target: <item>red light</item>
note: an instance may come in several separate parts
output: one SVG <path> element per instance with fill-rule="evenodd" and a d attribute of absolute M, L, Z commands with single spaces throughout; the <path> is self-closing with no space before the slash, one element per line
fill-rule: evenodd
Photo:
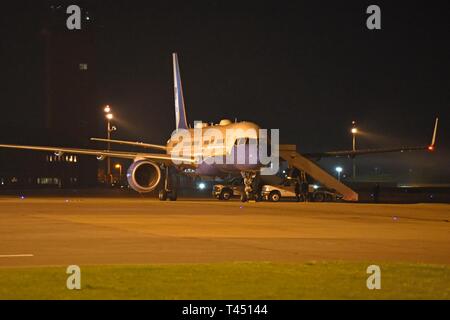
<path fill-rule="evenodd" d="M 428 145 L 428 150 L 430 151 L 434 151 L 434 146 L 430 145 L 429 147 Z"/>

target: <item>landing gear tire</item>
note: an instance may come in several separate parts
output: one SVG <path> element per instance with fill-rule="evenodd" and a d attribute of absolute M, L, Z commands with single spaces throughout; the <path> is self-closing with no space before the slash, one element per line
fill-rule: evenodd
<path fill-rule="evenodd" d="M 171 201 L 176 201 L 177 199 L 177 192 L 174 190 L 168 193 L 168 199 Z"/>
<path fill-rule="evenodd" d="M 166 201 L 167 199 L 167 191 L 165 190 L 160 190 L 159 193 L 158 197 L 160 201 Z"/>
<path fill-rule="evenodd" d="M 159 193 L 158 197 L 160 201 L 167 201 L 165 200 L 176 201 L 177 199 L 177 193 L 176 191 L 172 191 L 160 190 Z"/>
<path fill-rule="evenodd" d="M 278 202 L 280 200 L 281 196 L 279 192 L 277 191 L 272 191 L 269 195 L 269 201 L 274 202 Z"/>
<path fill-rule="evenodd" d="M 232 196 L 232 194 L 230 190 L 222 190 L 220 195 L 219 198 L 221 200 L 229 200 Z"/>

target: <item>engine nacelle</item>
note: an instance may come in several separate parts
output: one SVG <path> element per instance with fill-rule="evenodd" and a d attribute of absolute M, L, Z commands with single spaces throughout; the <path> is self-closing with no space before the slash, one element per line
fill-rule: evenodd
<path fill-rule="evenodd" d="M 133 163 L 129 168 L 127 172 L 127 179 L 130 186 L 136 191 L 141 193 L 145 193 L 150 192 L 156 188 L 161 179 L 161 171 L 158 165 L 150 161 L 146 160 L 138 160 Z"/>

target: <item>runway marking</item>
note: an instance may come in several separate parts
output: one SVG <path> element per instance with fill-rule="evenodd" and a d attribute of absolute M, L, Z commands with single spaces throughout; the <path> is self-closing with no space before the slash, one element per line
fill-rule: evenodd
<path fill-rule="evenodd" d="M 13 254 L 9 255 L 0 255 L 0 258 L 8 258 L 23 257 L 32 257 L 35 255 L 31 254 Z"/>

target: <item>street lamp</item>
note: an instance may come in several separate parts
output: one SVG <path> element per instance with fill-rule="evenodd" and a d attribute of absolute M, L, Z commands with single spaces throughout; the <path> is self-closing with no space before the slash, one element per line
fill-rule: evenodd
<path fill-rule="evenodd" d="M 120 164 L 116 164 L 115 167 L 115 169 L 119 170 L 119 183 L 121 182 L 122 172 L 122 165 Z"/>
<path fill-rule="evenodd" d="M 334 169 L 336 170 L 338 177 L 338 181 L 340 181 L 340 177 L 341 173 L 343 170 L 343 168 L 339 166 Z"/>
<path fill-rule="evenodd" d="M 110 144 L 109 140 L 111 139 L 111 133 L 116 130 L 116 126 L 111 126 L 111 120 L 113 119 L 113 115 L 111 112 L 111 108 L 108 104 L 104 107 L 105 117 L 107 120 L 107 138 L 108 142 L 107 146 L 107 150 L 110 151 Z M 111 162 L 110 157 L 107 157 L 107 174 L 108 180 L 107 178 L 107 183 L 111 184 L 112 180 L 111 167 Z"/>
<path fill-rule="evenodd" d="M 352 121 L 352 126 L 351 130 L 352 136 L 352 149 L 354 153 L 356 150 L 356 135 L 358 132 L 358 130 L 356 126 L 356 121 Z M 353 154 L 352 161 L 352 174 L 354 180 L 356 176 L 356 166 L 354 156 Z"/>

